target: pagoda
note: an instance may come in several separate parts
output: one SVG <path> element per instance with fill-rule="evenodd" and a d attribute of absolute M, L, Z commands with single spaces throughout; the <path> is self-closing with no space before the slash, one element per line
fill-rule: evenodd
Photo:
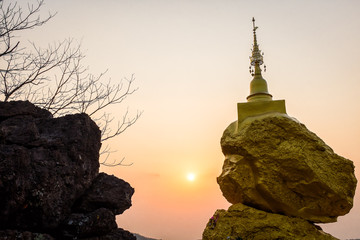
<path fill-rule="evenodd" d="M 250 59 L 250 72 L 253 78 L 250 84 L 250 94 L 247 98 L 247 102 L 237 103 L 238 119 L 230 124 L 225 130 L 220 141 L 224 160 L 221 174 L 217 179 L 222 194 L 231 205 L 227 210 L 218 209 L 209 220 L 203 233 L 202 240 L 236 240 L 259 239 L 273 240 L 284 239 L 301 240 L 305 239 L 328 240 L 338 239 L 326 233 L 316 224 L 337 222 L 337 216 L 343 216 L 351 210 L 357 182 L 354 171 L 354 165 L 352 161 L 336 154 L 326 143 L 297 120 L 286 113 L 285 100 L 272 100 L 272 96 L 268 90 L 267 82 L 262 76 L 263 55 L 257 42 L 255 19 L 253 18 L 253 34 L 254 40 L 252 52 Z"/>
<path fill-rule="evenodd" d="M 286 113 L 285 100 L 272 100 L 272 95 L 268 92 L 268 88 L 266 80 L 262 76 L 262 71 L 261 67 L 264 63 L 263 54 L 259 48 L 257 41 L 256 31 L 258 28 L 255 24 L 255 19 L 253 18 L 253 42 L 252 56 L 250 56 L 250 65 L 249 70 L 253 78 L 250 84 L 250 94 L 247 98 L 247 102 L 243 103 L 238 103 L 237 107 L 238 111 L 238 122 L 240 123 L 246 118 L 250 116 L 255 116 L 267 113 L 273 112 Z M 266 67 L 264 64 L 264 69 L 266 72 Z"/>

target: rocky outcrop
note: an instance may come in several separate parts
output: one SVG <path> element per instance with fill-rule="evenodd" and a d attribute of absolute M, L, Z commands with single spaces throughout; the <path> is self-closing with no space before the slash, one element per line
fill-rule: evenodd
<path fill-rule="evenodd" d="M 344 215 L 349 212 L 353 205 L 353 197 L 355 192 L 356 180 L 354 173 L 354 166 L 352 162 L 334 153 L 332 149 L 313 133 L 308 130 L 304 125 L 284 114 L 273 113 L 245 119 L 238 127 L 235 122 L 226 129 L 221 140 L 221 144 L 225 159 L 222 173 L 217 179 L 224 196 L 231 204 L 240 203 L 270 212 L 299 217 L 310 221 L 323 223 L 336 221 L 337 216 Z"/>
<path fill-rule="evenodd" d="M 110 176 L 104 173 L 100 173 L 91 186 L 79 200 L 77 204 L 75 204 L 74 209 L 78 212 L 91 212 L 97 209 L 101 206 L 111 210 L 114 215 L 122 214 L 125 210 L 131 207 L 131 197 L 134 193 L 134 189 L 126 182 L 113 176 Z"/>
<path fill-rule="evenodd" d="M 240 203 L 230 206 L 228 210 L 217 210 L 212 218 L 208 223 L 203 235 L 203 240 L 224 240 L 229 239 L 233 240 L 268 239 L 284 239 L 301 240 L 305 239 L 328 240 L 333 240 L 337 239 L 322 231 L 320 227 L 314 225 L 303 219 L 285 216 L 283 215 L 270 213 L 250 207 L 249 207 Z"/>
<path fill-rule="evenodd" d="M 130 185 L 122 180 L 104 173 L 99 174 L 99 150 L 101 146 L 99 129 L 93 121 L 85 114 L 68 115 L 60 118 L 53 118 L 49 112 L 34 106 L 30 102 L 18 102 L 0 103 L 0 237 L 7 233 L 10 240 L 12 235 L 31 236 L 38 236 L 34 234 L 48 234 L 40 236 L 48 236 L 61 239 L 66 237 L 73 238 L 83 238 L 122 239 L 110 237 L 119 235 L 122 229 L 117 229 L 114 215 L 119 214 L 131 206 L 131 200 L 134 190 Z M 129 232 L 131 236 L 123 239 L 135 239 Z M 124 232 L 124 237 L 129 233 Z M 24 238 L 29 239 L 36 237 Z"/>

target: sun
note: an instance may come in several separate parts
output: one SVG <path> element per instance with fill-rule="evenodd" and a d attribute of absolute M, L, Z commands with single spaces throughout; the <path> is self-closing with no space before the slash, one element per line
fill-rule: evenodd
<path fill-rule="evenodd" d="M 195 180 L 196 176 L 194 173 L 188 173 L 186 177 L 188 181 L 192 181 L 191 182 Z"/>

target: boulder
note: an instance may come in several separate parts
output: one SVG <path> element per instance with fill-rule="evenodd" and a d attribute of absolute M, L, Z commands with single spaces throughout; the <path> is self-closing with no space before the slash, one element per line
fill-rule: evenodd
<path fill-rule="evenodd" d="M 204 231 L 202 240 L 264 240 L 286 239 L 299 240 L 307 239 L 326 240 L 335 240 L 337 239 L 328 234 L 323 232 L 321 228 L 301 218 L 291 217 L 278 214 L 270 213 L 250 207 L 249 207 L 240 203 L 230 206 L 228 210 L 217 210 L 214 215 L 209 221 Z"/>
<path fill-rule="evenodd" d="M 271 113 L 254 117 L 249 117 L 240 123 L 234 122 L 225 130 L 221 140 L 221 144 L 225 159 L 222 172 L 217 179 L 224 196 L 232 204 L 241 203 L 265 211 L 303 218 L 312 222 L 335 222 L 338 216 L 344 215 L 349 212 L 353 205 L 353 198 L 357 182 L 354 173 L 354 167 L 353 162 L 338 155 L 318 137 L 299 122 L 285 114 Z"/>
<path fill-rule="evenodd" d="M 67 239 L 72 239 L 104 235 L 108 233 L 117 228 L 117 225 L 115 219 L 115 215 L 109 210 L 104 208 L 100 208 L 91 213 L 87 214 L 75 213 L 71 214 L 68 219 L 64 222 L 63 231 L 63 237 Z"/>
<path fill-rule="evenodd" d="M 96 124 L 85 114 L 78 114 L 57 118 L 52 118 L 50 113 L 34 106 L 27 102 L 12 102 L 8 103 L 1 103 L 0 118 L 0 225 L 2 229 L 11 228 L 15 229 L 20 226 L 24 229 L 47 231 L 57 228 L 60 224 L 71 212 L 72 205 L 90 186 L 98 174 L 99 167 L 100 131 Z"/>
<path fill-rule="evenodd" d="M 131 198 L 135 190 L 130 186 L 130 184 L 121 179 L 119 179 L 114 176 L 107 175 L 106 173 L 100 173 L 97 177 L 93 182 L 91 186 L 79 200 L 74 207 L 74 211 L 82 212 L 86 213 L 91 212 L 99 208 L 103 207 L 108 209 L 112 211 L 116 215 L 121 214 L 127 209 L 131 207 Z"/>

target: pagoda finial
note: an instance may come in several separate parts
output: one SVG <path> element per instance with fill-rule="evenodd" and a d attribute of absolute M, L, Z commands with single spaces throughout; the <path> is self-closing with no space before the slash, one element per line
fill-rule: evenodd
<path fill-rule="evenodd" d="M 254 69 L 252 69 L 253 66 L 255 69 L 255 75 L 256 73 L 256 66 L 257 64 L 259 68 L 263 63 L 263 54 L 259 48 L 259 46 L 257 42 L 256 31 L 258 28 L 255 24 L 255 18 L 252 18 L 253 26 L 253 36 L 254 40 L 252 52 L 252 56 L 250 58 L 250 64 L 251 62 L 250 71 L 251 69 L 250 73 L 254 76 Z M 260 72 L 257 73 L 261 75 L 261 69 L 260 67 Z"/>
<path fill-rule="evenodd" d="M 259 46 L 257 42 L 256 31 L 258 28 L 255 24 L 255 20 L 256 19 L 252 18 L 253 26 L 253 34 L 254 40 L 252 52 L 252 56 L 250 56 L 250 64 L 249 70 L 252 76 L 254 76 L 253 80 L 251 81 L 250 88 L 250 94 L 247 98 L 248 101 L 267 101 L 272 100 L 272 95 L 268 92 L 266 80 L 262 78 L 261 72 L 262 70 L 260 66 L 264 63 L 263 58 L 263 53 L 260 52 Z M 266 71 L 266 67 L 264 64 L 264 71 Z"/>

